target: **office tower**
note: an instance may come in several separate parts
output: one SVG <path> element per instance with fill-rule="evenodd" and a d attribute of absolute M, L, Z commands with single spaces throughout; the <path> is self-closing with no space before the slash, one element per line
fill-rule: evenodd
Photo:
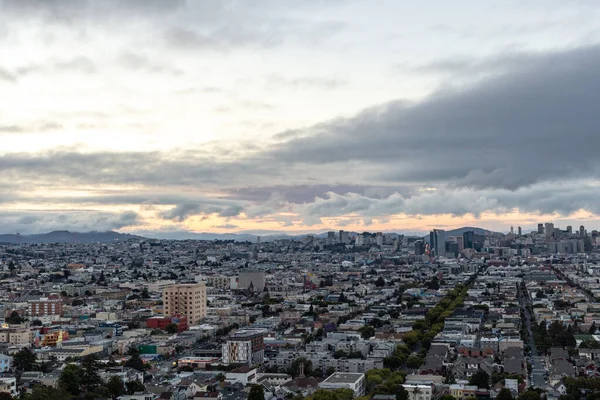
<path fill-rule="evenodd" d="M 358 246 L 363 246 L 364 244 L 364 239 L 362 235 L 360 234 L 358 234 L 355 238 L 355 245 Z"/>
<path fill-rule="evenodd" d="M 463 247 L 473 249 L 474 247 L 474 231 L 467 231 L 463 233 Z"/>
<path fill-rule="evenodd" d="M 514 228 L 512 225 L 510 228 L 510 234 L 514 234 Z"/>
<path fill-rule="evenodd" d="M 425 254 L 425 242 L 421 240 L 419 240 L 414 243 L 414 247 L 415 255 L 421 255 Z"/>
<path fill-rule="evenodd" d="M 540 234 L 540 235 L 544 233 L 544 225 L 540 223 L 538 223 L 538 226 L 537 233 Z"/>
<path fill-rule="evenodd" d="M 518 236 L 522 236 L 522 229 L 519 225 L 518 230 Z"/>
<path fill-rule="evenodd" d="M 260 245 L 261 243 L 261 237 L 259 236 L 257 236 L 257 244 Z"/>
<path fill-rule="evenodd" d="M 265 271 L 260 271 L 248 270 L 239 273 L 239 280 L 238 289 L 250 289 L 255 292 L 260 292 L 264 291 L 265 283 Z"/>
<path fill-rule="evenodd" d="M 376 235 L 376 243 L 378 246 L 382 246 L 384 243 L 383 236 L 382 232 L 377 232 Z"/>
<path fill-rule="evenodd" d="M 195 325 L 206 316 L 206 306 L 207 302 L 206 293 L 206 287 L 204 282 L 196 284 L 178 284 L 166 287 L 163 291 L 163 314 L 166 316 L 172 316 L 179 315 L 186 316 L 190 325 Z"/>
<path fill-rule="evenodd" d="M 445 248 L 446 250 L 445 241 L 445 231 L 443 230 L 435 229 L 430 232 L 430 248 L 433 253 L 434 257 L 441 257 L 445 256 Z"/>
<path fill-rule="evenodd" d="M 339 232 L 339 242 L 343 244 L 348 244 L 349 242 L 349 232 L 348 232 L 341 230 Z"/>
<path fill-rule="evenodd" d="M 227 342 L 222 345 L 222 356 L 224 364 L 246 364 L 251 365 L 262 364 L 264 360 L 264 355 L 265 351 L 264 340 L 262 331 L 249 329 L 247 330 L 240 330 L 233 334 L 228 338 Z"/>
<path fill-rule="evenodd" d="M 568 235 L 572 235 L 572 225 L 571 227 L 570 225 L 566 227 L 566 230 Z"/>
<path fill-rule="evenodd" d="M 580 237 L 584 237 L 585 235 L 585 229 L 583 225 L 581 225 L 579 229 L 579 235 Z"/>
<path fill-rule="evenodd" d="M 549 238 L 554 235 L 554 227 L 553 223 L 545 223 L 544 231 L 546 238 Z"/>

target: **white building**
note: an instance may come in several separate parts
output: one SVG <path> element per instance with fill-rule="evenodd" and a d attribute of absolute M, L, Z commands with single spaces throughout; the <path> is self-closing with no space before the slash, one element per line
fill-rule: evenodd
<path fill-rule="evenodd" d="M 407 391 L 409 396 L 409 400 L 431 400 L 433 391 L 432 386 L 428 385 L 420 384 L 405 384 L 401 386 Z"/>
<path fill-rule="evenodd" d="M 324 389 L 351 389 L 354 393 L 354 397 L 359 397 L 364 395 L 365 391 L 365 375 L 362 373 L 342 373 L 336 372 L 328 377 L 326 380 L 318 384 L 319 388 Z"/>

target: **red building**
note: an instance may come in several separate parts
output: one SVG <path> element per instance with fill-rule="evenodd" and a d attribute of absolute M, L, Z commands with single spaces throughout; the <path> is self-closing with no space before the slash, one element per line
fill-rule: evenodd
<path fill-rule="evenodd" d="M 170 323 L 176 324 L 178 328 L 178 332 L 184 331 L 188 329 L 187 317 L 185 316 L 176 315 L 171 317 L 166 316 L 164 317 L 154 317 L 147 319 L 146 324 L 148 328 L 155 329 L 159 329 L 164 330 Z"/>

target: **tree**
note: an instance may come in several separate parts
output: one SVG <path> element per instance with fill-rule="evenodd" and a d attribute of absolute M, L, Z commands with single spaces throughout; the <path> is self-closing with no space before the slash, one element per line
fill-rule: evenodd
<path fill-rule="evenodd" d="M 409 395 L 408 391 L 402 386 L 401 385 L 396 394 L 396 400 L 408 400 L 410 396 Z"/>
<path fill-rule="evenodd" d="M 360 328 L 359 331 L 361 333 L 361 337 L 366 340 L 374 336 L 375 334 L 375 329 L 373 326 L 367 325 Z"/>
<path fill-rule="evenodd" d="M 446 374 L 444 382 L 446 384 L 455 384 L 456 382 L 456 380 L 454 374 L 450 371 Z"/>
<path fill-rule="evenodd" d="M 541 397 L 539 392 L 535 390 L 529 389 L 527 391 L 522 394 L 518 396 L 518 400 L 541 400 Z"/>
<path fill-rule="evenodd" d="M 340 389 L 330 390 L 320 389 L 316 391 L 311 395 L 307 397 L 306 400 L 352 400 L 354 396 L 353 390 L 349 389 Z"/>
<path fill-rule="evenodd" d="M 403 363 L 403 360 L 399 357 L 395 356 L 391 356 L 389 357 L 385 357 L 383 360 L 383 364 L 384 368 L 387 368 L 391 370 L 398 370 L 402 367 Z"/>
<path fill-rule="evenodd" d="M 139 371 L 144 371 L 145 367 L 143 362 L 140 357 L 139 358 L 140 353 L 138 349 L 134 347 L 130 347 L 128 351 L 128 355 L 130 356 L 129 360 L 126 361 L 125 364 L 126 367 L 133 368 Z"/>
<path fill-rule="evenodd" d="M 13 398 L 11 394 L 7 392 L 0 392 L 0 400 L 13 400 Z"/>
<path fill-rule="evenodd" d="M 109 379 L 109 380 L 106 386 L 109 392 L 113 399 L 115 399 L 125 394 L 126 390 L 124 384 L 122 380 L 119 376 L 115 375 Z"/>
<path fill-rule="evenodd" d="M 498 400 L 513 400 L 513 397 L 511 391 L 507 388 L 502 388 L 498 394 L 496 398 Z"/>
<path fill-rule="evenodd" d="M 17 311 L 12 311 L 10 315 L 8 315 L 10 316 L 5 318 L 5 321 L 10 324 L 21 324 L 24 320 L 19 314 Z"/>
<path fill-rule="evenodd" d="M 312 362 L 303 357 L 300 357 L 298 358 L 292 362 L 291 369 L 291 374 L 294 378 L 295 377 L 299 376 L 300 372 L 300 365 L 303 364 L 304 366 L 304 370 L 303 372 L 305 376 L 307 376 L 311 374 L 312 370 Z"/>
<path fill-rule="evenodd" d="M 86 391 L 91 392 L 95 391 L 98 386 L 103 382 L 98 373 L 99 365 L 97 358 L 93 355 L 88 355 L 82 359 L 82 383 L 86 390 Z"/>
<path fill-rule="evenodd" d="M 41 320 L 37 319 L 35 320 L 33 320 L 32 323 L 33 326 L 42 326 L 43 324 Z"/>
<path fill-rule="evenodd" d="M 490 377 L 488 373 L 482 370 L 479 370 L 479 371 L 472 375 L 470 379 L 469 380 L 469 384 L 481 388 L 489 389 L 490 387 Z"/>
<path fill-rule="evenodd" d="M 144 391 L 145 387 L 143 383 L 138 380 L 134 381 L 133 381 L 126 383 L 127 392 L 130 396 L 136 392 Z"/>
<path fill-rule="evenodd" d="M 62 388 L 55 389 L 50 387 L 40 386 L 35 386 L 31 394 L 24 397 L 28 400 L 70 400 L 73 396 Z"/>
<path fill-rule="evenodd" d="M 252 385 L 248 396 L 248 400 L 265 400 L 264 391 L 262 385 Z"/>
<path fill-rule="evenodd" d="M 179 332 L 179 328 L 177 324 L 173 323 L 169 323 L 171 324 L 166 325 L 165 330 L 167 333 L 174 334 Z"/>
<path fill-rule="evenodd" d="M 438 399 L 441 400 L 456 400 L 452 395 L 446 394 L 442 396 Z"/>
<path fill-rule="evenodd" d="M 328 367 L 325 374 L 327 376 L 329 376 L 335 373 L 336 371 L 334 367 Z"/>
<path fill-rule="evenodd" d="M 420 357 L 415 355 L 412 355 L 407 359 L 406 364 L 408 368 L 416 369 L 420 367 L 423 363 L 424 362 L 423 358 Z"/>
<path fill-rule="evenodd" d="M 148 288 L 143 288 L 140 295 L 142 299 L 146 299 L 150 298 L 150 297 L 149 293 Z"/>
<path fill-rule="evenodd" d="M 81 392 L 83 380 L 83 369 L 78 366 L 74 364 L 68 364 L 64 369 L 61 374 L 59 378 L 59 387 L 65 390 L 69 393 L 74 396 L 79 396 Z"/>
<path fill-rule="evenodd" d="M 24 348 L 14 355 L 13 362 L 14 367 L 21 372 L 30 371 L 34 370 L 36 363 L 36 356 L 28 347 Z"/>
<path fill-rule="evenodd" d="M 385 286 L 385 279 L 384 281 L 383 277 L 379 276 L 377 280 L 376 281 L 375 285 L 378 287 L 382 287 Z"/>

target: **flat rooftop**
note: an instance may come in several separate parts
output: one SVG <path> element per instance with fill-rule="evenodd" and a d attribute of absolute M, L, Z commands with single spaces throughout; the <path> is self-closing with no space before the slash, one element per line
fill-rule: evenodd
<path fill-rule="evenodd" d="M 325 380 L 324 383 L 347 383 L 349 384 L 354 383 L 361 379 L 365 375 L 362 373 L 334 373 Z"/>

